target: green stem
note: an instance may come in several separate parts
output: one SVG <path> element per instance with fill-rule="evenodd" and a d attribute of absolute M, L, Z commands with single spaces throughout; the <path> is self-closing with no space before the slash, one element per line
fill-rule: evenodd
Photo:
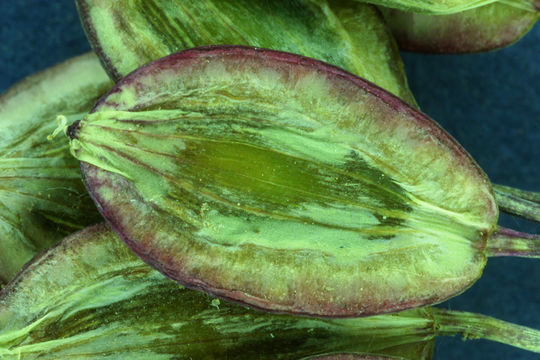
<path fill-rule="evenodd" d="M 538 235 L 529 234 L 505 228 L 499 226 L 491 235 L 488 239 L 485 251 L 487 256 L 511 256 L 533 258 L 540 258 L 540 236 Z"/>
<path fill-rule="evenodd" d="M 520 190 L 511 187 L 493 184 L 493 187 L 497 204 L 501 210 L 512 215 L 518 216 L 531 221 L 540 222 L 540 193 L 536 192 Z"/>
<path fill-rule="evenodd" d="M 460 333 L 464 339 L 484 339 L 498 342 L 533 352 L 540 353 L 540 331 L 514 324 L 487 316 L 473 313 L 449 310 L 438 308 L 432 308 L 436 335 L 449 336 L 453 336 Z"/>

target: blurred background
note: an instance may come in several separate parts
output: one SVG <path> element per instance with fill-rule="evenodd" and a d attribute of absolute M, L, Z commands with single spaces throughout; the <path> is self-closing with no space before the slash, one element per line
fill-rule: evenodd
<path fill-rule="evenodd" d="M 402 53 L 411 89 L 423 111 L 436 120 L 469 151 L 493 182 L 540 192 L 540 66 L 540 23 L 519 42 L 509 48 L 483 54 L 449 56 Z M 31 74 L 61 61 L 90 50 L 79 21 L 73 0 L 20 0 L 14 1 L 0 0 L 0 92 L 4 91 L 18 81 Z M 540 330 L 540 260 L 513 258 L 490 258 L 482 278 L 463 294 L 440 305 L 445 308 L 477 312 Z M 484 340 L 463 341 L 458 337 L 437 339 L 434 360 L 464 359 L 540 359 L 539 355 Z M 540 225 L 501 215 L 500 223 L 504 226 L 531 233 L 540 233 Z"/>

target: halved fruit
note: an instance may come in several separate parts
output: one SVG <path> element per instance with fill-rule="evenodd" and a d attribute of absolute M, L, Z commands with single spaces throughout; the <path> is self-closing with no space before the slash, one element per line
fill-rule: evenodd
<path fill-rule="evenodd" d="M 496 227 L 498 212 L 489 180 L 465 150 L 431 119 L 380 88 L 338 68 L 298 55 L 246 47 L 225 46 L 193 49 L 168 56 L 137 70 L 117 84 L 98 104 L 89 115 L 69 128 L 72 153 L 80 160 L 85 182 L 101 213 L 126 242 L 143 259 L 168 276 L 185 285 L 254 307 L 271 311 L 335 317 L 365 316 L 437 303 L 462 292 L 480 276 L 486 261 L 486 240 Z"/>

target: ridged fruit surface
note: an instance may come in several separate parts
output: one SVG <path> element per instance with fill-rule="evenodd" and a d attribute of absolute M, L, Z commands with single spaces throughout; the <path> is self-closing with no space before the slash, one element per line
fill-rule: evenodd
<path fill-rule="evenodd" d="M 344 359 L 363 359 L 361 353 L 400 355 L 400 359 L 429 360 L 433 344 L 434 325 L 429 309 L 414 310 L 399 314 L 357 319 L 312 319 L 254 311 L 238 305 L 219 301 L 204 294 L 181 287 L 137 258 L 107 226 L 103 224 L 88 228 L 65 239 L 58 245 L 37 257 L 0 293 L 0 358 L 8 360 L 25 359 L 173 359 L 284 359 L 297 360 L 320 354 L 343 352 L 356 353 Z"/>
<path fill-rule="evenodd" d="M 119 80 L 137 68 L 151 61 L 188 48 L 211 45 L 247 45 L 294 53 L 322 60 L 348 70 L 375 83 L 400 97 L 411 104 L 416 103 L 408 88 L 400 56 L 394 40 L 381 15 L 374 6 L 352 0 L 290 0 L 268 1 L 236 0 L 115 0 L 78 0 L 77 4 L 81 21 L 89 40 L 112 79 Z"/>

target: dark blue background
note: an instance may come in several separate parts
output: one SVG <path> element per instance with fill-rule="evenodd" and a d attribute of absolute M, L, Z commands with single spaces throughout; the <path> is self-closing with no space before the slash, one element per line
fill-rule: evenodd
<path fill-rule="evenodd" d="M 466 148 L 494 182 L 536 191 L 540 191 L 540 61 L 540 25 L 537 24 L 521 41 L 507 49 L 485 54 L 450 56 L 403 54 L 411 88 L 424 112 L 434 118 Z M 16 1 L 0 0 L 0 92 L 4 90 L 22 78 L 65 59 L 90 50 L 80 26 L 74 3 L 70 0 L 20 0 Z M 488 261 L 483 277 L 465 293 L 439 306 L 482 313 L 540 330 L 540 260 L 512 258 L 493 258 Z M 483 340 L 463 342 L 459 337 L 438 339 L 434 359 L 539 359 L 538 355 Z M 530 232 L 540 233 L 540 226 L 503 215 L 500 222 L 505 226 Z"/>

